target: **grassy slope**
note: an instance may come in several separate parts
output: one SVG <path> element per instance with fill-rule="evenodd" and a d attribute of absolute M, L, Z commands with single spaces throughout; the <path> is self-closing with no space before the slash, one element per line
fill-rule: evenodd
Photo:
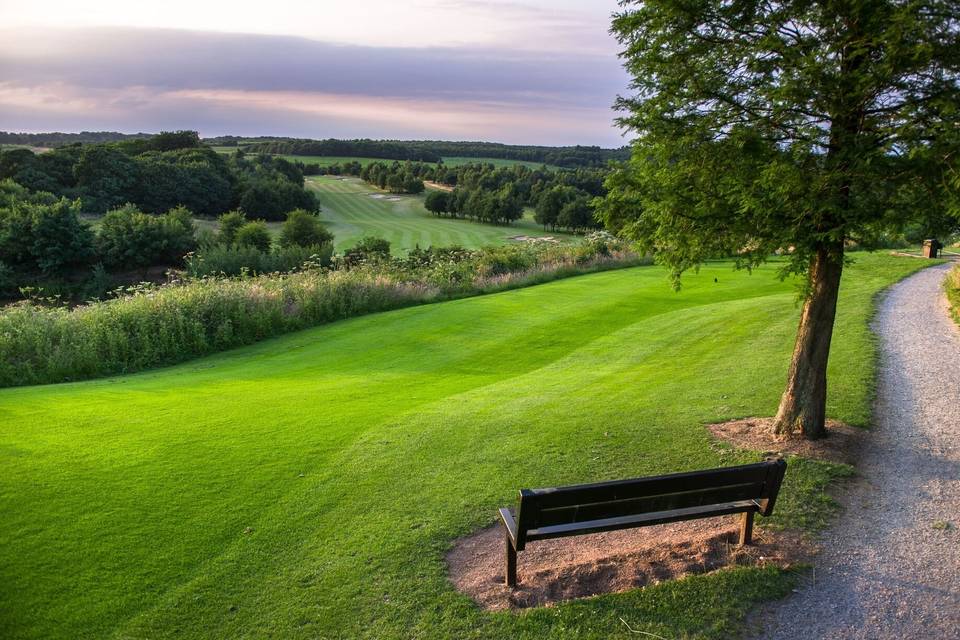
<path fill-rule="evenodd" d="M 397 196 L 399 201 L 371 198 L 371 194 L 385 195 L 355 178 L 338 179 L 333 177 L 321 176 L 308 179 L 307 183 L 319 196 L 322 208 L 321 217 L 335 235 L 337 251 L 351 246 L 364 235 L 373 235 L 387 239 L 395 250 L 410 249 L 418 244 L 422 247 L 458 245 L 470 248 L 509 242 L 508 237 L 519 235 L 552 236 L 562 238 L 572 237 L 565 234 L 545 232 L 528 217 L 509 226 L 501 226 L 435 217 L 423 208 L 423 196 Z"/>
<path fill-rule="evenodd" d="M 517 488 L 709 467 L 747 459 L 709 447 L 702 422 L 774 411 L 797 319 L 794 291 L 764 268 L 749 276 L 716 264 L 686 279 L 683 293 L 672 294 L 660 269 L 640 268 L 575 278 L 534 288 L 358 318 L 164 370 L 100 381 L 0 391 L 0 567 L 0 635 L 6 638 L 163 637 L 455 638 L 634 637 L 621 622 L 667 637 L 726 637 L 752 601 L 785 594 L 793 579 L 774 570 L 740 569 L 515 615 L 483 613 L 445 581 L 443 555 L 452 539 L 493 521 L 495 507 L 510 503 Z M 831 370 L 830 416 L 861 424 L 868 422 L 873 346 L 866 324 L 876 291 L 923 264 L 916 260 L 863 256 L 845 275 Z M 803 523 L 823 505 L 822 482 L 832 471 L 819 465 L 793 463 L 779 508 L 782 523 Z"/>

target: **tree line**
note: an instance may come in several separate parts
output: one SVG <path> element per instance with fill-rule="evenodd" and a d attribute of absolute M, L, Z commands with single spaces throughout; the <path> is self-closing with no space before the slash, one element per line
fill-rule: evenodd
<path fill-rule="evenodd" d="M 558 147 L 503 144 L 488 142 L 414 141 L 380 140 L 339 140 L 333 139 L 319 140 L 290 139 L 250 143 L 245 146 L 247 151 L 276 154 L 311 156 L 351 156 L 403 161 L 407 160 L 440 163 L 444 156 L 479 158 L 492 158 L 540 163 L 568 168 L 606 166 L 609 162 L 626 160 L 629 156 L 629 148 L 607 149 L 596 146 L 574 146 Z M 242 144 L 237 140 L 232 140 L 233 144 Z"/>
<path fill-rule="evenodd" d="M 80 202 L 42 192 L 33 192 L 9 179 L 0 182 L 0 297 L 13 298 L 20 289 L 41 287 L 49 294 L 61 294 L 66 298 L 82 299 L 101 296 L 118 284 L 130 279 L 124 273 L 133 272 L 137 281 L 146 278 L 148 269 L 186 266 L 192 275 L 228 274 L 237 275 L 245 270 L 252 273 L 296 269 L 309 259 L 330 261 L 333 238 L 314 211 L 295 209 L 286 214 L 276 242 L 263 219 L 250 219 L 243 211 L 233 210 L 218 216 L 218 232 L 197 225 L 192 211 L 183 206 L 176 206 L 163 213 L 146 213 L 133 204 L 124 204 L 107 212 L 94 227 L 82 218 Z"/>
<path fill-rule="evenodd" d="M 298 208 L 317 210 L 315 197 L 304 188 L 303 173 L 297 165 L 280 158 L 265 156 L 250 157 L 241 152 L 228 157 L 217 153 L 201 143 L 196 131 L 164 132 L 155 136 L 98 144 L 70 144 L 38 155 L 25 147 L 0 151 L 0 180 L 10 179 L 34 192 L 45 192 L 70 199 L 78 199 L 84 213 L 102 213 L 128 203 L 148 213 L 160 213 L 180 205 L 199 215 L 214 216 L 237 207 L 257 217 L 269 220 L 282 220 L 286 212 Z"/>

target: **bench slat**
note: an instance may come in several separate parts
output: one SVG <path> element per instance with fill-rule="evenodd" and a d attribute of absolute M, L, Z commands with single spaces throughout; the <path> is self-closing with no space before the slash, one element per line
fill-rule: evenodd
<path fill-rule="evenodd" d="M 760 507 L 755 501 L 746 500 L 726 503 L 618 517 L 550 526 L 529 530 L 526 535 L 527 541 L 546 539 L 659 524 L 709 517 L 759 511 Z"/>
<path fill-rule="evenodd" d="M 708 489 L 667 493 L 659 495 L 583 504 L 570 504 L 562 507 L 542 508 L 534 514 L 532 528 L 632 515 L 728 503 L 744 500 L 759 500 L 762 496 L 764 487 L 763 483 L 748 483 Z"/>
<path fill-rule="evenodd" d="M 764 483 L 771 466 L 767 463 L 715 469 L 706 471 L 695 471 L 645 478 L 529 490 L 524 494 L 523 503 L 531 502 L 538 509 L 567 506 L 571 504 L 589 504 L 646 497 L 686 491 L 693 491 L 751 483 Z"/>

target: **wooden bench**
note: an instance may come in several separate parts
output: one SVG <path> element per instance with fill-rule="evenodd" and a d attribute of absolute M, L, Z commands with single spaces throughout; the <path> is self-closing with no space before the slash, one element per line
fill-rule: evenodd
<path fill-rule="evenodd" d="M 520 490 L 516 518 L 507 507 L 499 510 L 506 535 L 506 585 L 515 586 L 517 582 L 517 553 L 532 541 L 741 513 L 740 545 L 751 544 L 754 514 L 770 516 L 786 469 L 785 460 L 777 459 L 754 464 L 634 479 L 552 488 Z"/>

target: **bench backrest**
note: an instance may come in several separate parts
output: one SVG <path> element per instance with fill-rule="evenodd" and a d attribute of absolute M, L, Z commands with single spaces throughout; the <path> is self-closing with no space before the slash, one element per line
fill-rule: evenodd
<path fill-rule="evenodd" d="M 770 515 L 785 472 L 786 464 L 781 458 L 754 464 L 633 479 L 551 488 L 521 490 L 517 516 L 518 542 L 521 549 L 528 530 L 551 526 L 593 521 L 601 519 L 635 515 L 748 500 L 756 501 L 761 515 Z"/>

